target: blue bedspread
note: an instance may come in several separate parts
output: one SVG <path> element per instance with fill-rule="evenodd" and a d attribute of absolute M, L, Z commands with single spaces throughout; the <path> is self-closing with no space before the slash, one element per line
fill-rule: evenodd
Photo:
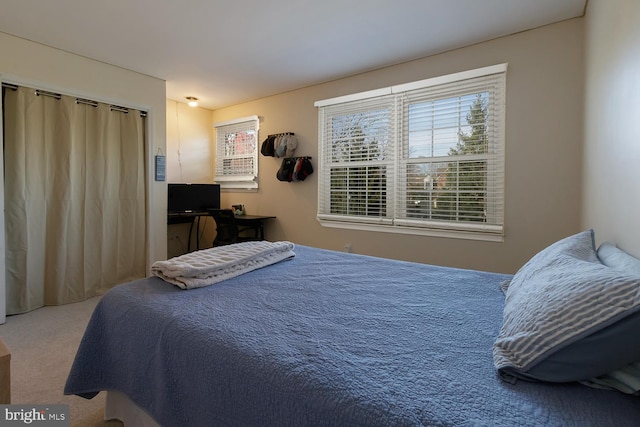
<path fill-rule="evenodd" d="M 504 298 L 498 284 L 510 276 L 483 272 L 430 266 L 296 246 L 296 258 L 204 288 L 185 291 L 154 277 L 115 287 L 102 298 L 88 326 L 66 384 L 65 393 L 90 397 L 102 390 L 121 391 L 164 426 L 542 426 L 637 426 L 640 421 L 640 402 L 637 398 L 575 384 L 557 385 L 519 381 L 514 385 L 500 381 L 493 367 L 492 346 L 500 328 Z"/>

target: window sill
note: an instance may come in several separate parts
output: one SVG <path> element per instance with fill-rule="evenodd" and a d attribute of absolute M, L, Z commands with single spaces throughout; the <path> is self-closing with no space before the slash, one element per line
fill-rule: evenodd
<path fill-rule="evenodd" d="M 420 227 L 400 226 L 373 224 L 317 219 L 323 227 L 355 230 L 362 231 L 380 232 L 413 235 L 472 240 L 495 242 L 504 242 L 504 233 L 500 233 L 479 231 L 471 231 Z"/>
<path fill-rule="evenodd" d="M 225 188 L 221 188 L 221 192 L 226 193 L 241 193 L 239 192 L 246 193 L 254 193 L 258 192 L 258 188 L 235 187 L 227 187 Z"/>
<path fill-rule="evenodd" d="M 216 183 L 220 184 L 221 191 L 226 192 L 246 191 L 251 192 L 258 192 L 258 186 L 257 182 L 253 181 L 239 182 L 227 182 L 219 180 L 215 180 Z"/>

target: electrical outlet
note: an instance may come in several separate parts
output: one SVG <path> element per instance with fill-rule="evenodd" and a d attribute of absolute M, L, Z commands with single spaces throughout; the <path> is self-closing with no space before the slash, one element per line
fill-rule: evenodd
<path fill-rule="evenodd" d="M 345 252 L 350 253 L 352 252 L 352 247 L 351 243 L 345 243 L 344 248 Z"/>

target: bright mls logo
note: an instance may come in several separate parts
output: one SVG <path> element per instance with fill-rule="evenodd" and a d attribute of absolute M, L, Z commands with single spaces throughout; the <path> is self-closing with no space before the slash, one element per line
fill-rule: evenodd
<path fill-rule="evenodd" d="M 0 426 L 16 426 L 33 425 L 37 426 L 70 427 L 69 412 L 69 405 L 14 405 L 0 405 Z"/>

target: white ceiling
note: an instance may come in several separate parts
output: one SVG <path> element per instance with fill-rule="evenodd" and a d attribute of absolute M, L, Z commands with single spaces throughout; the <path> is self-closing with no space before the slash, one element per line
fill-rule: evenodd
<path fill-rule="evenodd" d="M 583 15 L 587 0 L 226 0 L 0 0 L 0 31 L 166 80 L 168 98 L 184 102 L 187 96 L 199 97 L 201 106 L 214 109 L 360 73 Z"/>

